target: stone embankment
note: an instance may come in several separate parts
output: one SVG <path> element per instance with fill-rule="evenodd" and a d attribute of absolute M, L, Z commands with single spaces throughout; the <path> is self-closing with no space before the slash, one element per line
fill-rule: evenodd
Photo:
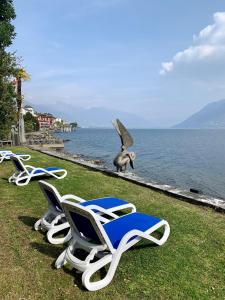
<path fill-rule="evenodd" d="M 213 208 L 217 211 L 225 212 L 225 200 L 209 196 L 202 194 L 198 194 L 187 191 L 167 185 L 163 185 L 153 182 L 149 182 L 133 174 L 129 173 L 124 173 L 120 172 L 118 173 L 105 167 L 103 162 L 99 160 L 88 160 L 83 157 L 78 155 L 74 155 L 70 153 L 56 151 L 44 150 L 39 147 L 33 147 L 32 145 L 31 149 L 36 150 L 48 155 L 61 159 L 72 162 L 97 171 L 103 172 L 111 176 L 119 177 L 120 178 L 148 188 L 150 188 L 164 193 L 171 196 L 187 202 L 199 205 L 207 206 Z"/>
<path fill-rule="evenodd" d="M 36 146 L 41 147 L 44 149 L 63 149 L 64 147 L 64 143 L 62 139 L 57 138 L 54 136 L 48 131 L 40 131 L 36 132 L 26 133 L 26 141 L 27 145 L 32 146 Z"/>

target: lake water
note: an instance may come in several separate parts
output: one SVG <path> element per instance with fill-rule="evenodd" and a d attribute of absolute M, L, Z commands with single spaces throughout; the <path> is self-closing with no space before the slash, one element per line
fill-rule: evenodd
<path fill-rule="evenodd" d="M 187 189 L 194 188 L 200 190 L 205 194 L 225 198 L 225 130 L 175 130 L 134 129 L 129 130 L 135 141 L 134 145 L 130 150 L 134 151 L 137 156 L 134 162 L 134 170 L 130 169 L 134 173 L 151 181 L 155 181 L 162 184 L 168 184 L 172 186 Z M 71 140 L 65 144 L 65 150 L 72 153 L 82 154 L 92 158 L 104 160 L 107 167 L 113 169 L 114 167 L 112 163 L 113 159 L 120 149 L 120 140 L 114 129 L 79 129 L 75 132 L 69 133 L 60 133 L 56 135 L 62 138 Z"/>

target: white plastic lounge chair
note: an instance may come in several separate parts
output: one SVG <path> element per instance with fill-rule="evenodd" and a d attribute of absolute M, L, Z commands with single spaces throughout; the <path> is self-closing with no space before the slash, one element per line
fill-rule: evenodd
<path fill-rule="evenodd" d="M 22 160 L 26 161 L 30 159 L 32 157 L 28 154 L 24 154 L 14 153 L 12 151 L 8 150 L 1 150 L 0 153 L 0 163 L 2 163 L 4 159 L 5 160 L 11 160 L 9 159 L 13 156 L 17 156 Z"/>
<path fill-rule="evenodd" d="M 12 153 L 12 151 L 10 150 L 0 150 L 0 154 L 5 153 Z"/>
<path fill-rule="evenodd" d="M 35 230 L 47 231 L 47 237 L 48 241 L 52 244 L 61 244 L 67 242 L 72 238 L 70 229 L 65 237 L 54 237 L 55 234 L 60 232 L 67 228 L 71 228 L 66 218 L 63 210 L 61 204 L 65 200 L 72 200 L 84 206 L 97 205 L 103 208 L 112 213 L 117 212 L 124 212 L 124 210 L 131 212 L 137 211 L 134 205 L 123 200 L 112 197 L 108 197 L 97 199 L 87 201 L 81 198 L 74 195 L 69 194 L 61 196 L 56 188 L 52 185 L 44 181 L 40 180 L 39 183 L 41 189 L 44 195 L 48 202 L 48 211 L 44 214 L 42 218 L 37 221 L 34 226 Z"/>
<path fill-rule="evenodd" d="M 159 245 L 163 245 L 166 241 L 170 233 L 170 228 L 168 222 L 164 220 L 141 213 L 135 212 L 110 220 L 104 218 L 100 219 L 92 209 L 94 208 L 107 215 L 107 211 L 100 207 L 92 206 L 85 207 L 65 200 L 62 204 L 66 216 L 71 226 L 72 239 L 67 249 L 63 251 L 56 261 L 55 266 L 59 268 L 68 263 L 82 273 L 82 284 L 90 291 L 98 290 L 106 286 L 112 281 L 122 254 L 127 250 L 138 242 L 143 238 L 147 239 Z M 104 278 L 94 282 L 90 280 L 92 275 L 110 263 L 107 273 Z M 85 250 L 88 254 L 85 260 L 76 257 L 75 250 L 80 248 Z M 159 239 L 153 237 L 151 233 L 164 226 L 164 235 Z M 98 258 L 97 261 L 92 262 L 94 258 Z"/>
<path fill-rule="evenodd" d="M 53 167 L 43 168 L 38 168 L 28 165 L 24 165 L 19 157 L 15 156 L 11 156 L 11 159 L 14 165 L 15 165 L 16 171 L 9 179 L 10 184 L 12 182 L 19 186 L 23 186 L 28 184 L 32 178 L 45 175 L 48 176 L 52 176 L 57 179 L 62 179 L 67 175 L 67 171 L 65 169 Z"/>

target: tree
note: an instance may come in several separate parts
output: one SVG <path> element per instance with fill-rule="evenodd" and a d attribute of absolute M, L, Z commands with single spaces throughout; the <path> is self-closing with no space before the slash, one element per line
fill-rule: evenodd
<path fill-rule="evenodd" d="M 23 68 L 19 68 L 14 70 L 14 75 L 16 79 L 16 96 L 17 104 L 18 116 L 21 111 L 22 107 L 23 96 L 22 95 L 22 81 L 26 81 L 30 80 L 30 77 L 28 73 Z"/>
<path fill-rule="evenodd" d="M 24 117 L 25 131 L 27 132 L 38 131 L 39 129 L 39 123 L 37 118 L 33 116 L 30 112 L 27 112 L 25 116 Z"/>
<path fill-rule="evenodd" d="M 78 123 L 77 122 L 73 122 L 69 124 L 73 127 L 71 128 L 74 129 L 78 127 Z"/>
<path fill-rule="evenodd" d="M 0 3 L 0 48 L 4 50 L 4 49 L 12 44 L 12 41 L 16 35 L 14 26 L 11 23 L 12 20 L 16 18 L 15 10 L 14 9 L 12 0 L 1 0 Z"/>
<path fill-rule="evenodd" d="M 11 126 L 15 121 L 16 117 L 16 98 L 15 89 L 12 82 L 12 77 L 17 66 L 17 60 L 14 53 L 7 52 L 6 48 L 11 45 L 13 40 L 15 36 L 15 31 L 14 27 L 11 22 L 16 16 L 14 9 L 12 0 L 1 0 L 0 3 L 0 139 L 7 138 L 9 134 Z"/>

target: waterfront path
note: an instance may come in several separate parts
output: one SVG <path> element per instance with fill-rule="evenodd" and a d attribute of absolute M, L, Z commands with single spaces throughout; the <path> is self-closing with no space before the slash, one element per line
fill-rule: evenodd
<path fill-rule="evenodd" d="M 48 179 L 49 182 L 55 185 L 61 194 L 75 194 L 84 198 L 89 199 L 111 195 L 133 202 L 139 211 L 166 219 L 171 227 L 171 234 L 166 244 L 161 247 L 154 247 L 145 240 L 123 255 L 115 277 L 111 284 L 98 292 L 86 292 L 81 285 L 81 275 L 68 267 L 58 270 L 54 270 L 54 261 L 65 247 L 47 244 L 44 234 L 33 230 L 33 225 L 46 209 L 47 204 L 42 195 L 36 179 L 27 186 L 18 187 L 7 182 L 8 177 L 13 173 L 13 165 L 9 162 L 3 162 L 0 166 L 0 237 L 1 241 L 0 260 L 1 269 L 0 276 L 0 299 L 111 299 L 225 299 L 225 274 L 224 270 L 225 260 L 225 214 L 216 212 L 212 209 L 187 203 L 152 190 L 90 169 L 37 152 L 23 148 L 11 149 L 21 153 L 25 152 L 33 155 L 28 164 L 36 166 L 55 166 L 67 169 L 68 175 L 65 179 L 61 180 Z"/>

